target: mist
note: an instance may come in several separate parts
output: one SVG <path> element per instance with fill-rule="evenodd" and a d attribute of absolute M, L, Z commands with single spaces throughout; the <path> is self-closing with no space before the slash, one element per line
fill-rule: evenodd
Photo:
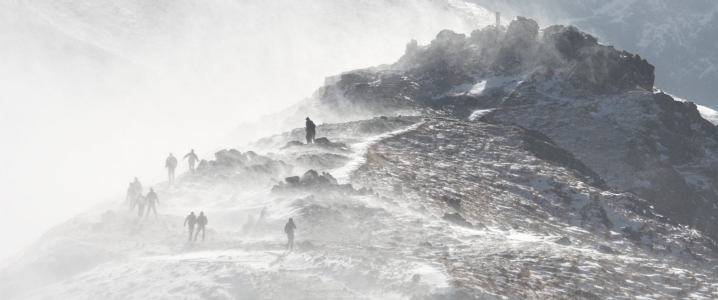
<path fill-rule="evenodd" d="M 239 125 L 289 106 L 307 96 L 323 84 L 324 78 L 347 70 L 393 62 L 404 52 L 406 43 L 412 39 L 427 44 L 442 28 L 464 33 L 483 26 L 474 20 L 466 21 L 444 3 L 436 1 L 360 1 L 342 2 L 319 0 L 309 2 L 283 1 L 132 1 L 4 1 L 0 5 L 0 67 L 1 177 L 0 197 L 4 213 L 1 230 L 6 242 L 0 251 L 0 258 L 6 258 L 39 237 L 45 230 L 102 201 L 121 201 L 128 183 L 136 176 L 145 186 L 165 181 L 164 159 L 171 152 L 179 158 L 194 148 L 201 159 L 210 158 L 216 149 L 250 142 L 234 135 L 238 140 L 227 141 L 224 137 Z M 181 161 L 177 173 L 187 171 L 186 161 Z"/>

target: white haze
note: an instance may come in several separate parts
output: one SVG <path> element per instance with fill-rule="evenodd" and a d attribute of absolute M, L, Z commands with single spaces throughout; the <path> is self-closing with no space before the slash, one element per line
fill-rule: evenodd
<path fill-rule="evenodd" d="M 164 160 L 170 151 L 180 158 L 193 147 L 201 158 L 211 158 L 216 148 L 235 146 L 216 143 L 242 123 L 284 108 L 309 95 L 323 83 L 324 77 L 348 70 L 397 61 L 410 38 L 426 44 L 443 28 L 463 32 L 485 25 L 467 22 L 444 3 L 430 0 L 288 1 L 163 0 L 159 1 L 125 0 L 40 0 L 28 1 L 0 0 L 0 175 L 0 200 L 4 211 L 0 228 L 3 240 L 0 258 L 6 258 L 39 237 L 45 230 L 102 201 L 120 201 L 129 182 L 136 176 L 146 185 L 157 183 L 165 179 Z M 187 170 L 186 164 L 180 164 L 179 173 Z M 297 120 L 297 127 L 302 126 L 304 120 Z"/>

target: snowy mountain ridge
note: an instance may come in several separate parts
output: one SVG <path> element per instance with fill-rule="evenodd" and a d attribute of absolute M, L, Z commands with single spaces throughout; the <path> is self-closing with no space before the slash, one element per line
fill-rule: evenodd
<path fill-rule="evenodd" d="M 537 37 L 539 26 L 532 20 L 519 18 L 511 23 L 505 32 L 491 27 L 474 31 L 469 37 L 444 30 L 428 46 L 419 46 L 414 42 L 409 43 L 405 54 L 396 64 L 379 69 L 356 70 L 342 74 L 341 79 L 320 89 L 317 98 L 324 105 L 299 109 L 297 115 L 330 115 L 329 121 L 355 116 L 375 116 L 381 114 L 417 114 L 468 118 L 476 111 L 487 111 L 483 120 L 501 124 L 515 124 L 542 132 L 573 153 L 608 181 L 610 186 L 622 191 L 632 190 L 645 197 L 669 216 L 682 219 L 683 224 L 695 226 L 708 234 L 716 234 L 715 210 L 716 196 L 712 191 L 716 126 L 701 117 L 698 107 L 691 103 L 678 101 L 663 93 L 653 91 L 654 67 L 639 56 L 599 44 L 597 40 L 573 27 L 553 26 L 544 29 L 542 38 Z"/>

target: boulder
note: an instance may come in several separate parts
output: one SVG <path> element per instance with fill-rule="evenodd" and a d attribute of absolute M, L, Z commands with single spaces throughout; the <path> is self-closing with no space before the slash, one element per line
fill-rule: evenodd
<path fill-rule="evenodd" d="M 318 138 L 313 141 L 317 144 L 330 144 L 330 141 L 325 137 L 320 137 L 322 138 Z"/>
<path fill-rule="evenodd" d="M 246 162 L 246 158 L 243 156 L 241 152 L 235 149 L 231 149 L 229 150 L 225 149 L 217 152 L 214 155 L 216 159 L 215 161 L 217 165 L 234 166 L 241 166 Z"/>
<path fill-rule="evenodd" d="M 337 180 L 328 173 L 324 172 L 320 174 L 313 170 L 309 170 L 301 176 L 286 177 L 285 180 L 286 184 L 277 184 L 272 187 L 272 193 L 279 193 L 296 190 L 301 190 L 317 192 L 337 193 L 345 195 L 373 195 L 374 191 L 370 189 L 356 190 L 353 188 L 351 184 L 338 184 Z"/>
<path fill-rule="evenodd" d="M 590 47 L 594 47 L 598 45 L 598 40 L 592 36 L 581 31 L 574 26 L 553 25 L 544 30 L 542 41 L 547 45 L 551 45 L 561 54 L 564 59 L 571 60 L 575 60 L 588 54 L 584 50 Z"/>
<path fill-rule="evenodd" d="M 294 176 L 285 178 L 286 183 L 289 184 L 298 184 L 300 180 L 300 177 L 298 176 Z"/>
<path fill-rule="evenodd" d="M 458 211 L 460 211 L 461 207 L 461 199 L 452 198 L 447 196 L 442 196 L 442 200 L 450 206 Z"/>
<path fill-rule="evenodd" d="M 458 213 L 454 213 L 448 214 L 450 213 L 445 213 L 442 218 L 443 219 L 447 221 L 451 222 L 460 226 L 469 227 L 473 227 L 473 225 L 465 219 Z"/>
<path fill-rule="evenodd" d="M 500 48 L 496 59 L 493 64 L 493 69 L 501 72 L 505 71 L 512 72 L 519 69 L 527 61 L 532 61 L 537 54 L 538 43 L 537 39 L 539 27 L 537 23 L 533 20 L 518 16 L 517 19 L 512 21 L 509 26 Z"/>
<path fill-rule="evenodd" d="M 554 241 L 554 243 L 567 246 L 572 244 L 569 238 L 567 237 L 562 237 L 559 239 Z"/>
<path fill-rule="evenodd" d="M 202 159 L 196 168 L 197 171 L 204 171 L 209 169 L 210 167 L 210 165 L 208 161 L 204 159 Z"/>
<path fill-rule="evenodd" d="M 455 32 L 451 30 L 446 29 L 439 32 L 434 40 L 431 41 L 430 47 L 435 48 L 440 48 L 445 51 L 450 52 L 456 52 L 463 48 L 466 42 L 466 38 L 465 34 L 460 34 Z"/>
<path fill-rule="evenodd" d="M 317 248 L 318 247 L 311 242 L 306 240 L 298 243 L 297 244 L 298 248 L 304 250 L 313 250 Z"/>
<path fill-rule="evenodd" d="M 336 185 L 338 184 L 338 181 L 330 174 L 326 172 L 322 172 L 322 174 L 321 176 L 327 179 L 331 184 Z"/>
<path fill-rule="evenodd" d="M 412 282 L 413 284 L 417 284 L 419 283 L 421 279 L 421 275 L 417 274 L 414 274 L 412 277 Z"/>
<path fill-rule="evenodd" d="M 632 89 L 638 86 L 648 91 L 652 91 L 654 82 L 654 67 L 638 55 L 634 55 L 624 51 L 617 51 L 613 47 L 600 45 L 595 37 L 581 31 L 574 26 L 553 25 L 545 29 L 542 39 L 546 57 L 550 57 L 552 53 L 556 53 L 564 60 L 574 64 L 574 73 L 576 84 L 581 85 L 586 84 L 596 92 L 607 92 L 618 89 Z"/>
<path fill-rule="evenodd" d="M 598 247 L 598 251 L 602 253 L 609 254 L 618 254 L 618 252 L 612 248 L 604 245 L 599 245 Z"/>
<path fill-rule="evenodd" d="M 315 186 L 326 185 L 330 184 L 329 180 L 323 176 L 319 175 L 317 171 L 311 170 L 309 170 L 302 175 L 300 179 L 299 184 L 305 186 Z"/>

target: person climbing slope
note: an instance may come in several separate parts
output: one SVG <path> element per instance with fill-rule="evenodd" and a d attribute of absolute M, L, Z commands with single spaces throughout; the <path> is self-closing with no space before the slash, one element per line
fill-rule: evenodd
<path fill-rule="evenodd" d="M 175 169 L 178 163 L 177 159 L 173 155 L 172 153 L 169 153 L 169 157 L 166 158 L 166 167 L 168 170 L 168 180 L 169 184 L 173 184 L 175 179 Z"/>
<path fill-rule="evenodd" d="M 194 213 L 195 212 L 191 212 L 191 214 L 186 217 L 185 221 L 183 226 L 189 225 L 189 233 L 188 242 L 190 242 L 192 241 L 192 237 L 194 230 L 195 225 L 197 222 L 197 218 Z"/>
<path fill-rule="evenodd" d="M 149 192 L 146 197 L 147 210 L 146 219 L 147 219 L 151 211 L 155 212 L 154 213 L 155 218 L 157 219 L 157 214 L 156 210 L 155 203 L 158 205 L 160 204 L 157 195 L 151 187 Z"/>
<path fill-rule="evenodd" d="M 202 211 L 200 214 L 198 218 L 197 219 L 197 230 L 195 234 L 194 240 L 196 243 L 197 235 L 198 237 L 200 231 L 202 231 L 202 240 L 204 243 L 205 231 L 205 227 L 208 223 L 208 219 L 207 218 Z"/>
<path fill-rule="evenodd" d="M 307 144 L 314 143 L 315 136 L 316 134 L 316 127 L 313 121 L 311 120 L 307 117 L 306 120 L 306 136 Z"/>
<path fill-rule="evenodd" d="M 188 157 L 189 167 L 192 172 L 196 171 L 195 170 L 195 163 L 199 161 L 198 156 L 195 154 L 193 148 L 190 153 L 186 154 L 183 158 L 183 160 Z"/>
<path fill-rule="evenodd" d="M 290 251 L 293 251 L 294 239 L 294 230 L 296 229 L 296 225 L 294 223 L 292 217 L 291 219 L 290 217 L 288 222 L 285 226 L 284 230 L 287 235 L 288 240 L 287 249 L 290 249 Z"/>
<path fill-rule="evenodd" d="M 135 203 L 135 204 L 138 208 L 138 217 L 142 217 L 145 208 L 146 202 L 146 197 L 141 194 L 143 193 L 139 193 L 136 198 Z M 134 209 L 134 204 L 133 207 Z"/>

